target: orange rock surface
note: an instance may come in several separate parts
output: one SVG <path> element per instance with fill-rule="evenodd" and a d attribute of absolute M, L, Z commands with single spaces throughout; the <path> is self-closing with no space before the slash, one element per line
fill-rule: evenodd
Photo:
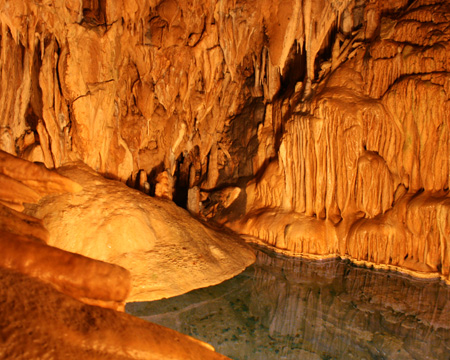
<path fill-rule="evenodd" d="M 0 359 L 7 359 L 130 359 L 140 359 L 159 360 L 163 359 L 186 360 L 202 359 L 209 360 L 222 360 L 229 359 L 213 351 L 211 346 L 170 329 L 138 319 L 124 313 L 85 304 L 59 292 L 47 284 L 14 271 L 0 268 L 0 311 L 1 315 L 0 320 Z"/>
<path fill-rule="evenodd" d="M 30 201 L 40 201 L 65 194 L 70 198 L 82 199 L 92 186 L 102 186 L 108 190 L 117 190 L 115 194 L 126 198 L 126 190 L 133 191 L 124 186 L 112 185 L 92 171 L 81 170 L 76 182 L 45 168 L 0 151 L 0 172 L 3 191 L 0 200 L 11 207 L 0 204 L 0 336 L 0 359 L 58 358 L 107 359 L 199 359 L 226 359 L 209 345 L 166 328 L 139 320 L 107 308 L 123 310 L 125 300 L 129 298 L 131 287 L 130 273 L 125 268 L 53 247 L 51 243 L 56 233 L 50 226 L 50 233 L 44 226 L 44 222 L 11 208 L 17 205 L 31 207 Z M 149 235 L 133 228 L 117 220 L 118 214 L 114 214 L 111 221 L 98 233 L 105 231 L 111 240 L 110 226 L 115 231 L 122 227 L 116 237 L 124 243 L 119 249 L 120 241 L 112 244 L 116 254 L 124 247 L 132 251 L 130 243 L 126 241 L 131 229 L 144 237 Z M 226 254 L 220 244 L 216 249 L 206 236 L 203 247 L 217 256 Z M 92 221 L 108 222 L 108 214 L 96 214 L 85 209 L 81 211 Z M 254 261 L 254 253 L 241 245 L 245 251 L 241 254 L 240 262 Z M 80 225 L 81 217 L 73 214 L 78 230 L 89 234 L 92 229 L 86 224 Z M 166 240 L 170 256 L 164 260 L 170 264 L 170 257 L 177 259 L 178 255 Z M 148 278 L 152 264 L 145 264 L 146 274 L 139 274 L 142 278 Z M 187 272 L 196 266 L 185 260 L 183 271 Z M 197 277 L 197 286 L 206 284 L 198 272 L 192 271 Z M 23 189 L 27 189 L 36 195 L 31 198 L 23 195 Z M 93 181 L 83 189 L 83 177 Z M 202 252 L 196 261 L 204 265 Z M 171 270 L 164 264 L 159 264 L 164 271 Z M 162 284 L 167 287 L 173 285 L 169 280 Z M 208 235 L 214 231 L 205 229 L 203 235 Z M 209 271 L 216 276 L 215 281 L 220 280 L 217 272 Z M 180 286 L 172 291 L 187 291 Z M 224 272 L 230 271 L 234 266 L 226 266 Z M 53 213 L 59 215 L 57 203 Z M 167 214 L 168 222 L 176 220 Z M 165 237 L 159 234 L 158 239 L 164 241 Z M 184 278 L 178 271 L 179 282 Z M 96 241 L 105 240 L 100 235 Z M 104 251 L 104 245 L 96 247 Z M 99 251 L 90 255 L 103 254 Z M 87 200 L 82 205 L 87 207 Z M 63 210 L 70 212 L 70 207 Z M 190 230 L 195 233 L 195 227 Z"/>
<path fill-rule="evenodd" d="M 13 270 L 39 279 L 51 284 L 60 291 L 85 302 L 115 309 L 123 309 L 125 301 L 130 293 L 131 283 L 129 272 L 124 268 L 58 249 L 48 244 L 51 237 L 41 220 L 17 211 L 13 208 L 22 209 L 31 202 L 36 202 L 46 196 L 67 193 L 73 194 L 82 191 L 82 185 L 41 166 L 0 151 L 0 177 L 3 192 L 0 193 L 0 251 L 0 267 Z M 27 195 L 33 193 L 33 198 Z"/>
<path fill-rule="evenodd" d="M 282 118 L 282 133 L 276 158 L 272 160 L 259 177 L 247 184 L 246 215 L 230 223 L 231 227 L 244 234 L 251 235 L 279 248 L 291 250 L 296 253 L 318 257 L 339 256 L 381 267 L 395 268 L 424 277 L 439 276 L 450 282 L 449 199 L 448 195 L 449 179 L 450 112 L 449 103 L 449 33 L 448 20 L 450 8 L 448 3 L 425 4 L 416 2 L 396 16 L 381 16 L 379 31 L 371 42 L 356 48 L 351 58 L 331 72 L 325 72 L 313 90 L 314 94 L 308 101 L 300 101 L 298 91 L 275 107 L 278 111 L 272 118 Z M 273 122 L 269 125 L 274 135 L 276 129 Z"/>
<path fill-rule="evenodd" d="M 450 143 L 450 4 L 443 0 L 380 0 L 194 1 L 170 0 L 94 1 L 61 0 L 16 1 L 0 0 L 0 83 L 0 238 L 11 260 L 2 265 L 31 275 L 52 274 L 51 266 L 37 262 L 48 270 L 28 271 L 19 254 L 52 254 L 56 259 L 87 259 L 59 251 L 46 243 L 126 267 L 131 271 L 133 299 L 174 295 L 231 276 L 253 260 L 246 247 L 222 241 L 215 231 L 191 218 L 171 201 L 205 220 L 220 222 L 241 234 L 293 253 L 320 258 L 338 256 L 374 266 L 400 270 L 424 277 L 440 277 L 450 282 L 450 213 L 449 209 Z M 55 169 L 79 160 L 94 170 L 78 170 L 72 164 L 59 172 L 75 179 L 80 185 L 25 159 Z M 179 271 L 189 264 L 195 270 L 187 283 L 180 282 Z M 95 172 L 142 191 L 138 193 L 98 176 Z M 92 265 L 116 270 L 121 268 L 92 260 Z M 157 269 L 150 282 L 148 263 Z M 25 208 L 43 221 L 20 213 Z M 80 219 L 91 225 L 84 230 L 76 221 Z M 111 298 L 115 305 L 125 299 Z M 143 215 L 154 210 L 154 218 Z"/>
<path fill-rule="evenodd" d="M 105 179 L 86 166 L 76 164 L 63 166 L 57 172 L 82 185 L 83 189 L 79 193 L 48 196 L 34 206 L 27 206 L 26 212 L 40 219 L 50 234 L 48 244 L 64 250 L 80 254 L 95 259 L 116 264 L 131 271 L 132 289 L 126 301 L 148 301 L 183 294 L 193 289 L 217 284 L 240 273 L 256 259 L 254 253 L 245 243 L 224 232 L 219 232 L 191 217 L 187 211 L 178 207 L 170 201 L 153 198 L 130 188 L 119 182 Z"/>

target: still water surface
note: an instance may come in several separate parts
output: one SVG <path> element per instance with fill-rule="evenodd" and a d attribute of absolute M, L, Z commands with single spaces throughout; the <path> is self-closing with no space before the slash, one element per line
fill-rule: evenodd
<path fill-rule="evenodd" d="M 265 249 L 258 249 L 256 263 L 239 275 L 219 285 L 194 291 L 171 299 L 127 304 L 126 311 L 141 318 L 176 330 L 212 344 L 217 351 L 235 360 L 318 359 L 450 359 L 450 287 L 439 281 L 419 280 L 391 272 L 360 268 L 341 260 L 315 261 L 287 257 L 272 253 Z"/>

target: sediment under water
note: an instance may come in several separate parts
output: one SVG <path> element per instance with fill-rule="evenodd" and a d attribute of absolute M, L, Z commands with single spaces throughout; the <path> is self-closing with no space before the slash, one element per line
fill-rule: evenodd
<path fill-rule="evenodd" d="M 237 276 L 219 285 L 194 291 L 171 299 L 127 304 L 126 311 L 136 316 L 171 328 L 212 344 L 218 352 L 237 360 L 302 359 L 450 359 L 450 287 L 441 281 L 415 279 L 398 273 L 357 267 L 346 261 L 338 260 L 314 261 L 288 257 L 270 252 L 266 249 L 258 249 L 256 263 Z"/>

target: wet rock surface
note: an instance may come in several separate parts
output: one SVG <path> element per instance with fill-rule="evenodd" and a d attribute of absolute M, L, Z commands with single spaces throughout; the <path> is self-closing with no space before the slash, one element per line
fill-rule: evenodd
<path fill-rule="evenodd" d="M 0 235 L 4 268 L 37 277 L 82 301 L 120 309 L 131 285 L 123 268 L 50 247 L 50 242 L 66 249 L 131 268 L 133 299 L 173 295 L 233 276 L 252 261 L 246 246 L 228 247 L 216 231 L 188 217 L 176 204 L 198 217 L 220 223 L 253 240 L 308 257 L 321 258 L 341 257 L 362 265 L 394 270 L 425 278 L 440 278 L 450 282 L 449 152 L 450 148 L 449 68 L 450 6 L 446 0 L 388 1 L 336 0 L 240 1 L 195 0 L 71 1 L 0 1 L 0 150 Z M 50 170 L 79 160 L 94 170 L 83 174 L 60 169 L 85 181 L 84 188 Z M 94 172 L 126 184 L 142 193 L 130 192 L 99 177 Z M 95 276 L 101 274 L 122 273 L 112 285 Z M 188 266 L 194 269 L 188 282 L 180 281 L 179 271 Z M 158 209 L 154 219 L 147 218 L 142 203 Z M 70 272 L 72 262 L 92 270 Z M 83 229 L 77 222 L 78 218 L 94 226 Z M 25 208 L 43 220 L 21 213 Z M 149 262 L 157 270 L 149 278 Z M 32 203 L 46 204 L 40 210 Z M 208 246 L 202 239 L 214 240 Z"/>
<path fill-rule="evenodd" d="M 448 89 L 449 85 L 448 40 L 450 35 L 447 20 L 450 9 L 447 2 L 424 3 L 419 1 L 392 15 L 384 13 L 380 18 L 379 32 L 370 41 L 356 45 L 349 59 L 333 71 L 324 68 L 323 79 L 314 86 L 310 100 L 302 101 L 300 92 L 274 103 L 272 119 L 280 119 L 278 123 L 268 122 L 266 132 L 276 134 L 277 125 L 282 130 L 274 157 L 256 178 L 252 179 L 246 186 L 245 210 L 233 219 L 228 216 L 224 220 L 236 231 L 253 236 L 277 247 L 308 255 L 325 257 L 335 255 L 384 267 L 394 267 L 426 277 L 434 276 L 449 280 L 448 194 L 450 130 L 449 126 Z"/>

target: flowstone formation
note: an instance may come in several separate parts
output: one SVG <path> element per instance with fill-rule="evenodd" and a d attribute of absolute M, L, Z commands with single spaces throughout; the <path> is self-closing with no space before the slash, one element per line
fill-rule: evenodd
<path fill-rule="evenodd" d="M 97 1 L 26 1 L 19 4 L 0 0 L 2 87 L 7 90 L 0 95 L 0 148 L 30 160 L 44 162 L 47 167 L 58 167 L 70 160 L 80 160 L 100 173 L 138 185 L 148 181 L 148 192 L 175 198 L 180 204 L 186 204 L 187 190 L 195 187 L 210 190 L 253 174 L 251 162 L 258 122 L 264 113 L 262 99 L 270 102 L 292 77 L 306 79 L 309 85 L 315 76 L 314 63 L 317 55 L 329 41 L 330 31 L 340 19 L 349 32 L 353 9 L 357 23 L 363 22 L 362 1 L 230 1 L 198 0 L 190 2 L 173 0 Z M 246 103 L 254 105 L 240 117 Z M 191 199 L 199 194 L 191 191 Z"/>
<path fill-rule="evenodd" d="M 140 359 L 159 360 L 163 359 L 188 360 L 204 359 L 209 360 L 225 360 L 229 358 L 214 352 L 212 346 L 167 328 L 131 316 L 124 313 L 82 303 L 56 290 L 50 285 L 16 271 L 0 268 L 0 311 L 2 315 L 0 319 L 0 359 L 44 359 L 129 360 Z"/>
<path fill-rule="evenodd" d="M 0 150 L 56 169 L 83 182 L 83 189 L 66 189 L 59 194 L 41 193 L 30 186 L 40 172 L 0 176 L 0 193 L 2 228 L 13 231 L 16 247 L 5 246 L 20 272 L 33 276 L 52 273 L 52 269 L 27 272 L 28 262 L 19 262 L 22 251 L 31 257 L 51 251 L 55 259 L 77 258 L 39 241 L 52 241 L 63 248 L 129 267 L 135 300 L 147 291 L 141 277 L 149 270 L 132 262 L 129 253 L 146 263 L 159 245 L 163 259 L 159 264 L 178 270 L 188 263 L 197 269 L 187 286 L 176 287 L 176 270 L 158 284 L 161 273 L 154 274 L 160 290 L 151 287 L 151 292 L 170 295 L 191 289 L 196 275 L 209 268 L 218 282 L 252 261 L 247 247 L 227 248 L 210 228 L 195 222 L 169 200 L 205 220 L 216 221 L 248 237 L 297 254 L 319 258 L 339 256 L 361 263 L 397 269 L 425 277 L 440 277 L 450 282 L 449 141 L 449 73 L 450 3 L 437 0 L 319 0 L 256 1 L 180 0 L 72 0 L 0 1 L 1 42 L 0 47 Z M 103 220 L 89 218 L 96 206 L 107 210 L 110 198 L 114 204 L 126 198 L 134 213 L 129 224 L 115 215 L 131 215 L 125 204 L 104 215 Z M 95 172 L 141 190 L 139 195 L 120 186 L 121 200 L 114 197 L 116 187 L 90 170 L 77 170 L 72 163 L 80 161 Z M 173 240 L 181 234 L 192 240 L 196 231 L 213 244 L 185 245 Z M 90 231 L 84 231 L 64 216 L 68 213 L 94 223 Z M 128 293 L 107 297 L 100 304 L 121 305 Z M 157 220 L 143 217 L 141 203 L 158 211 Z M 186 263 L 171 255 L 181 255 L 163 246 L 165 240 L 180 252 L 187 251 Z M 122 274 L 129 289 L 128 272 L 117 265 L 100 263 Z M 165 293 L 163 282 L 167 280 L 176 291 Z M 164 225 L 170 222 L 178 222 L 172 233 Z M 110 243 L 103 230 L 118 236 Z M 43 221 L 19 212 L 25 208 Z M 34 242 L 21 241 L 24 231 Z M 231 262 L 223 262 L 223 254 L 229 252 Z M 145 241 L 141 235 L 143 231 L 152 234 Z M 83 235 L 75 242 L 69 234 Z M 26 205 L 39 202 L 43 207 Z M 167 200 L 150 199 L 149 195 Z"/>
<path fill-rule="evenodd" d="M 23 210 L 25 204 L 36 202 L 47 196 L 65 193 L 73 194 L 82 191 L 81 185 L 67 178 L 40 166 L 0 151 L 0 184 L 2 190 L 0 194 L 0 251 L 2 255 L 0 259 L 0 270 L 7 269 L 21 273 L 41 280 L 50 284 L 60 291 L 86 303 L 116 309 L 123 309 L 125 301 L 129 294 L 131 286 L 130 275 L 124 268 L 61 250 L 49 245 L 50 234 L 41 221 L 16 210 Z"/>
<path fill-rule="evenodd" d="M 83 164 L 76 163 L 60 167 L 57 172 L 82 185 L 82 190 L 75 194 L 57 194 L 45 197 L 36 204 L 27 206 L 26 213 L 40 219 L 50 235 L 48 241 L 49 245 L 95 259 L 121 266 L 130 272 L 132 286 L 127 301 L 149 301 L 179 295 L 197 288 L 215 285 L 240 273 L 256 259 L 253 250 L 234 235 L 210 227 L 196 220 L 185 210 L 178 207 L 171 201 L 153 198 L 130 188 L 119 182 L 105 179 Z"/>
<path fill-rule="evenodd" d="M 309 101 L 299 101 L 299 92 L 283 100 L 273 117 L 282 119 L 282 133 L 276 155 L 259 177 L 247 184 L 245 216 L 231 223 L 231 227 L 242 233 L 254 236 L 276 247 L 315 257 L 339 256 L 381 267 L 395 268 L 425 277 L 441 277 L 450 282 L 450 199 L 448 195 L 449 180 L 450 96 L 449 27 L 450 9 L 448 2 L 428 2 L 416 1 L 399 14 L 381 16 L 376 37 L 370 42 L 357 48 L 352 57 L 318 83 Z"/>
<path fill-rule="evenodd" d="M 207 277 L 190 270 L 193 264 L 189 263 L 190 258 L 178 261 L 184 268 L 177 271 L 171 260 L 179 257 L 175 243 L 166 240 L 169 252 L 159 256 L 152 252 L 153 262 L 147 257 L 137 259 L 139 254 L 131 253 L 141 245 L 122 221 L 110 221 L 130 209 L 114 209 L 108 213 L 100 206 L 96 209 L 104 212 L 103 216 L 88 209 L 86 198 L 100 184 L 108 190 L 116 190 L 116 195 L 127 198 L 127 192 L 134 192 L 121 184 L 123 189 L 86 169 L 64 169 L 68 173 L 81 173 L 75 181 L 38 165 L 0 151 L 0 339 L 0 359 L 57 358 L 116 359 L 227 359 L 209 345 L 166 328 L 137 319 L 116 310 L 123 310 L 125 301 L 136 292 L 136 267 L 144 267 L 147 273 L 138 275 L 159 285 L 159 289 L 151 289 L 157 294 L 167 295 L 174 292 L 187 291 L 193 283 L 183 279 L 183 273 L 197 275 L 197 286 L 206 285 Z M 55 236 L 65 238 L 51 227 L 47 229 L 44 221 L 17 211 L 60 196 L 68 195 L 69 199 L 84 200 L 82 212 L 85 217 L 70 212 L 81 210 L 74 204 L 59 212 L 60 205 L 54 203 L 54 213 L 64 218 L 65 213 L 69 213 L 77 228 L 88 235 L 83 238 L 68 226 L 64 228 L 72 243 L 86 247 L 83 252 L 91 256 L 98 255 L 95 259 L 55 247 Z M 178 236 L 194 243 L 183 248 L 186 254 L 206 257 L 205 249 L 223 256 L 224 263 L 228 265 L 223 272 L 229 274 L 230 269 L 237 269 L 228 263 L 221 243 L 216 248 L 211 241 L 215 231 L 204 229 L 203 242 L 199 247 L 192 234 L 202 228 L 200 224 L 191 226 L 191 236 Z M 111 254 L 134 255 L 132 273 L 120 266 L 98 260 L 100 253 L 108 261 Z M 166 263 L 153 270 L 154 275 L 168 270 L 169 275 L 176 275 L 180 287 L 168 276 L 161 285 L 161 280 L 148 274 L 162 256 Z M 195 259 L 202 270 L 215 276 L 214 282 L 221 278 L 217 271 L 207 271 L 212 259 Z M 254 261 L 254 254 L 243 245 L 238 262 Z M 92 238 L 92 230 L 101 230 L 107 233 L 110 242 L 106 245 L 102 237 Z M 141 230 L 136 222 L 149 217 L 142 204 L 141 216 L 133 223 L 135 234 Z M 177 208 L 172 204 L 152 207 L 154 215 L 162 209 Z M 170 223 L 166 225 L 167 237 L 159 236 L 160 241 L 171 237 Z M 184 215 L 186 228 L 194 220 Z M 135 241 L 135 245 L 128 243 L 124 232 Z M 86 178 L 91 181 L 85 187 L 79 184 Z M 92 229 L 96 221 L 105 226 Z M 86 244 L 86 238 L 95 244 Z M 176 220 L 184 219 L 179 213 Z"/>

